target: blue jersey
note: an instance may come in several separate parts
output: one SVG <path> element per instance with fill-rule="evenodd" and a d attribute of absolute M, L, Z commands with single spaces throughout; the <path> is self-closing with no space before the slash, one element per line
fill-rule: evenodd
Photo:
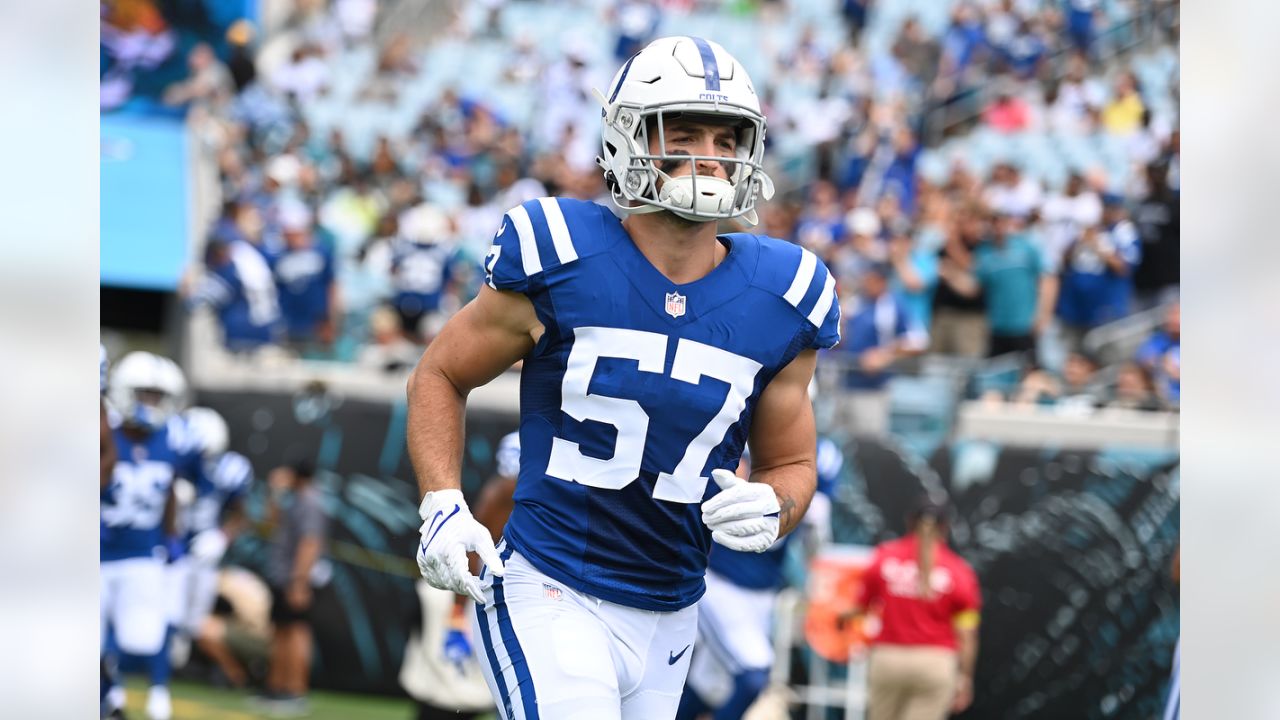
<path fill-rule="evenodd" d="M 199 454 L 185 442 L 179 420 L 175 419 L 165 427 L 152 433 L 140 441 L 129 438 L 117 422 L 113 423 L 112 431 L 118 454 L 110 485 L 101 495 L 101 521 L 103 525 L 99 560 L 105 562 L 132 558 L 157 556 L 164 544 L 163 516 L 174 479 L 179 475 L 199 481 L 202 475 Z"/>
<path fill-rule="evenodd" d="M 699 504 L 716 492 L 709 471 L 737 467 L 758 398 L 768 382 L 804 349 L 832 347 L 838 341 L 839 309 L 832 276 L 813 254 L 787 242 L 743 233 L 720 236 L 728 256 L 704 278 L 682 285 L 673 284 L 646 260 L 612 212 L 594 203 L 543 198 L 509 210 L 485 261 L 486 282 L 493 288 L 527 294 L 545 331 L 524 361 L 521 380 L 521 464 L 513 511 L 505 530 L 507 542 L 544 573 L 580 591 L 627 606 L 660 612 L 688 607 L 702 595 L 710 534 L 701 521 Z"/>
<path fill-rule="evenodd" d="M 248 492 L 253 480 L 253 469 L 250 462 L 245 456 L 233 451 L 229 451 L 203 465 L 204 472 L 195 482 L 195 498 L 180 524 L 187 542 L 196 534 L 219 526 L 223 512 L 229 503 L 241 498 Z"/>
<path fill-rule="evenodd" d="M 713 543 L 709 558 L 709 569 L 740 587 L 757 590 L 769 590 L 781 588 L 785 581 L 783 570 L 789 544 L 799 533 L 793 532 L 780 539 L 764 553 L 754 553 L 735 551 Z M 817 493 L 832 499 L 843 463 L 843 454 L 834 442 L 824 438 L 819 441 L 817 449 Z M 815 522 L 829 522 L 829 518 L 825 516 Z M 807 523 L 811 516 L 806 516 Z"/>
<path fill-rule="evenodd" d="M 288 333 L 294 337 L 309 337 L 316 332 L 318 326 L 328 318 L 330 310 L 330 290 L 334 280 L 334 267 L 332 253 L 325 247 L 312 247 L 287 250 L 272 261 L 272 266 L 277 288 L 279 305 Z"/>

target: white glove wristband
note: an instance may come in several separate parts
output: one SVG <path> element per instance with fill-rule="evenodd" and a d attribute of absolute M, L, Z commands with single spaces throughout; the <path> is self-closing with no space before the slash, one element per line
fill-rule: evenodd
<path fill-rule="evenodd" d="M 503 564 L 494 547 L 489 531 L 472 517 L 460 490 L 447 489 L 426 493 L 418 512 L 424 521 L 420 529 L 421 538 L 417 553 L 417 561 L 424 579 L 434 587 L 469 596 L 478 603 L 485 603 L 479 579 L 471 573 L 467 556 L 468 551 L 476 552 L 494 575 L 503 575 Z"/>

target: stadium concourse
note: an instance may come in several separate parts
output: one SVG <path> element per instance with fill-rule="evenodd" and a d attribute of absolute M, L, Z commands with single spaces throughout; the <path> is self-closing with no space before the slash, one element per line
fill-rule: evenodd
<path fill-rule="evenodd" d="M 112 365 L 137 348 L 170 354 L 187 374 L 184 404 L 212 407 L 228 422 L 230 448 L 250 459 L 258 477 L 246 498 L 249 528 L 234 538 L 220 566 L 227 586 L 211 616 L 243 679 L 213 651 L 196 646 L 172 690 L 176 718 L 193 702 L 236 717 L 284 712 L 284 706 L 240 704 L 203 690 L 205 683 L 262 688 L 270 623 L 253 587 L 270 547 L 268 470 L 304 457 L 313 464 L 331 531 L 314 573 L 312 685 L 320 691 L 405 696 L 398 678 L 411 628 L 423 615 L 414 587 L 418 492 L 404 448 L 404 381 L 442 325 L 481 290 L 485 257 L 506 210 L 540 196 L 579 198 L 613 208 L 600 167 L 600 106 L 594 95 L 637 50 L 659 36 L 697 36 L 722 44 L 750 72 L 768 122 L 766 166 L 778 189 L 754 228 L 726 220 L 722 232 L 758 232 L 804 246 L 831 268 L 842 305 L 842 343 L 821 353 L 813 395 L 820 433 L 843 453 L 825 544 L 790 550 L 774 620 L 775 667 L 753 717 L 857 717 L 865 705 L 865 653 L 848 654 L 846 637 L 815 620 L 852 598 L 826 597 L 828 575 L 853 583 L 871 547 L 906 531 L 905 514 L 920 493 L 950 496 L 952 548 L 975 568 L 984 600 L 972 705 L 961 717 L 1150 717 L 1163 713 L 1178 627 L 1177 591 L 1166 573 L 1178 533 L 1178 414 L 1180 384 L 1178 3 L 1172 0 L 628 0 L 438 2 L 422 0 L 103 0 L 101 49 L 103 341 Z M 471 396 L 462 483 L 470 500 L 497 470 L 499 440 L 518 425 L 518 367 Z M 129 694 L 129 716 L 144 713 L 141 691 Z M 313 717 L 325 717 L 321 695 L 312 694 Z"/>

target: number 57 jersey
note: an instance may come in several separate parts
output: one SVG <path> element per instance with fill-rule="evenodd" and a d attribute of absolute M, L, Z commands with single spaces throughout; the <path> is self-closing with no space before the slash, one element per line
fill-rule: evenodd
<path fill-rule="evenodd" d="M 657 611 L 673 611 L 695 603 L 702 594 L 711 534 L 701 522 L 700 503 L 718 490 L 708 479 L 713 468 L 737 468 L 758 398 L 771 379 L 806 348 L 828 348 L 838 343 L 840 312 L 832 276 L 814 254 L 781 240 L 747 234 L 720 235 L 728 256 L 706 276 L 692 283 L 675 285 L 650 264 L 612 213 L 596 203 L 543 197 L 508 211 L 485 261 L 486 282 L 495 289 L 526 294 L 546 331 L 524 361 L 521 382 L 521 463 L 513 511 L 504 532 L 509 544 L 543 573 L 579 591 L 626 606 Z"/>

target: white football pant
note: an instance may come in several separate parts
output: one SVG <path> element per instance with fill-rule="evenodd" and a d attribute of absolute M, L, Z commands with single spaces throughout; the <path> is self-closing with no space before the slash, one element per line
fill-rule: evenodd
<path fill-rule="evenodd" d="M 476 651 L 501 717 L 513 720 L 669 720 L 675 715 L 688 669 L 697 626 L 697 604 L 675 612 L 654 612 L 622 606 L 574 590 L 541 573 L 504 541 L 497 546 L 507 569 L 504 578 L 485 572 L 482 582 L 486 603 L 473 616 L 473 638 L 479 638 Z"/>
<path fill-rule="evenodd" d="M 165 637 L 167 626 L 164 561 L 154 558 L 132 558 L 100 563 L 100 595 L 103 651 L 109 627 L 113 630 L 117 644 L 124 653 L 140 656 L 149 656 L 161 651 Z"/>
<path fill-rule="evenodd" d="M 775 655 L 771 638 L 777 592 L 773 590 L 760 590 L 743 588 L 709 570 L 706 575 L 706 592 L 699 602 L 697 653 L 689 674 L 689 683 L 702 699 L 715 707 L 727 700 L 732 688 L 732 676 L 747 670 L 768 670 L 772 668 Z"/>

